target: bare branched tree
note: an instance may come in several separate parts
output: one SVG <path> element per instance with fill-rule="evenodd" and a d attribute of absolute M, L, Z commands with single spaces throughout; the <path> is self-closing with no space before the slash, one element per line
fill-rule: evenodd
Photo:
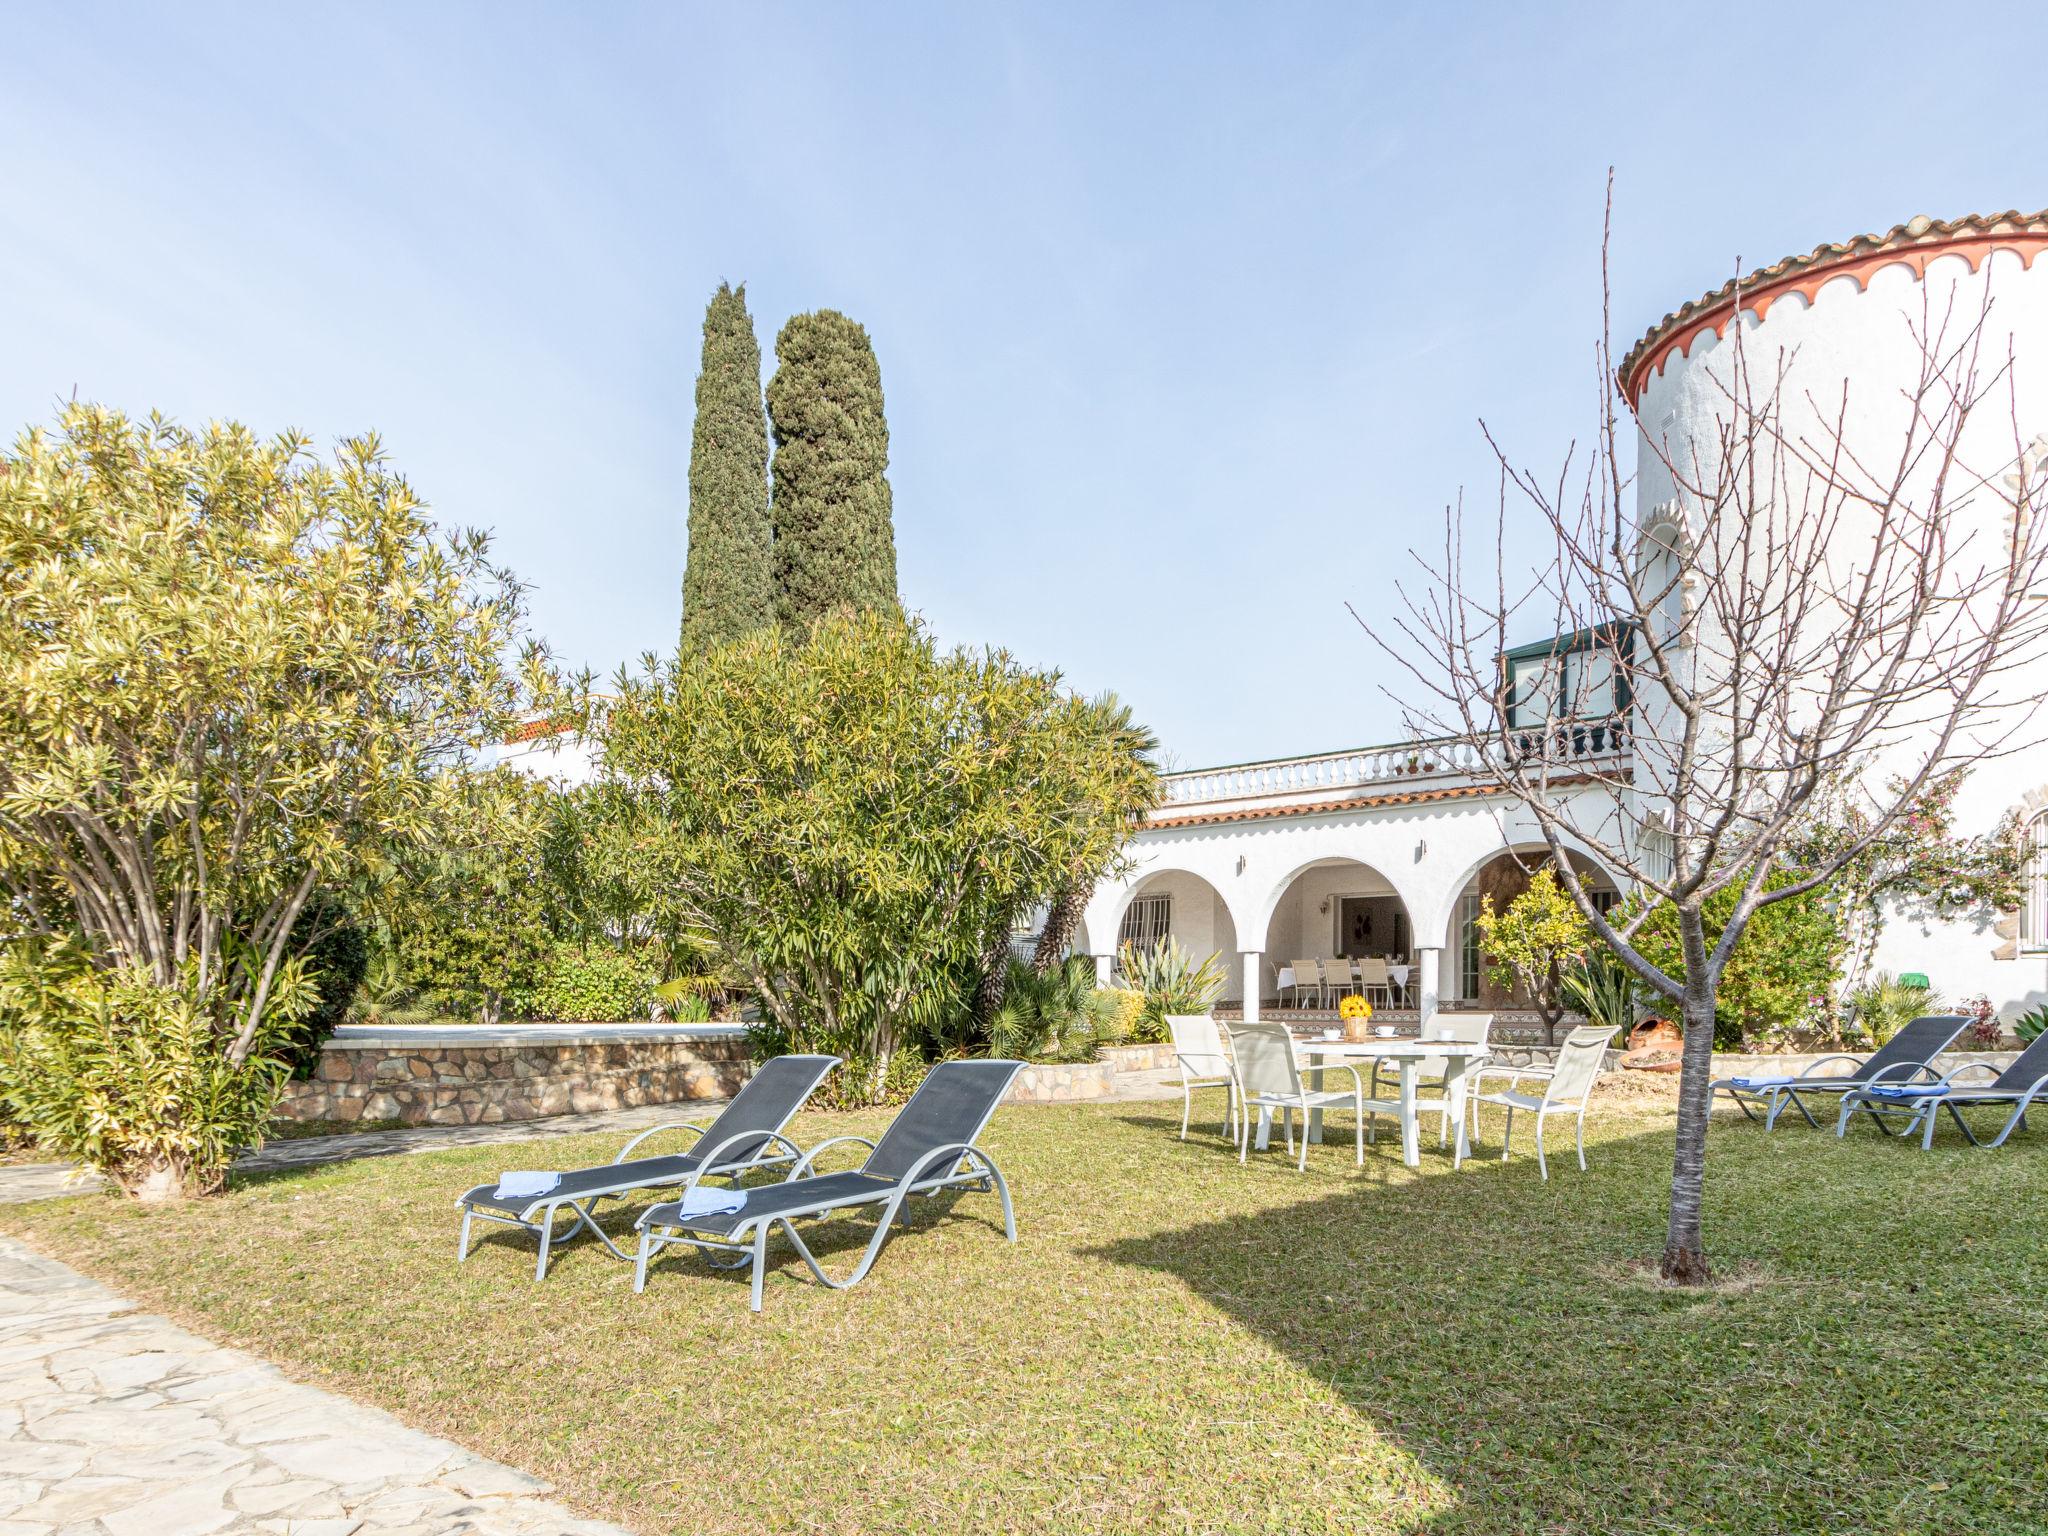
<path fill-rule="evenodd" d="M 1576 882 L 1564 881 L 1599 940 L 1682 1015 L 1685 1036 L 1664 1276 L 1682 1284 L 1710 1279 L 1701 1221 L 1716 993 L 1731 956 L 1756 912 L 1827 885 L 1943 777 L 2034 743 L 2034 695 L 2019 674 L 2043 654 L 2045 443 L 2028 444 L 2017 420 L 2010 345 L 1991 341 L 1988 299 L 1933 299 L 1926 283 L 1913 333 L 1917 378 L 1849 381 L 1823 398 L 1797 385 L 1794 356 L 1746 343 L 1739 294 L 1707 430 L 1676 447 L 1639 427 L 1632 402 L 1616 403 L 1606 325 L 1597 354 L 1602 404 L 1592 453 L 1547 482 L 1514 463 L 1487 432 L 1501 472 L 1491 559 L 1469 560 L 1462 504 L 1448 511 L 1441 555 L 1417 558 L 1428 578 L 1373 637 L 1414 679 L 1407 726 L 1468 743 L 1486 782 L 1531 814 L 1561 869 L 1569 849 L 1592 855 L 1636 897 L 1605 913 Z M 1501 661 L 1513 631 L 1559 636 L 1550 668 L 1511 677 Z M 1636 941 L 1648 918 L 1670 907 L 1683 960 L 1674 970 L 1650 962 Z M 1635 510 L 1622 437 L 1633 436 L 1642 473 L 1662 470 L 1675 494 L 1643 512 Z M 1510 565 L 1509 516 L 1537 519 L 1547 552 L 1527 576 Z M 1846 805 L 1857 809 L 1853 834 L 1811 835 Z M 1733 891 L 1732 915 L 1713 933 L 1706 904 Z"/>

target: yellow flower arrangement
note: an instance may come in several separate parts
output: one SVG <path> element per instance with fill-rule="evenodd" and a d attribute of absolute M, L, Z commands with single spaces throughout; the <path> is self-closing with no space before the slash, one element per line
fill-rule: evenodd
<path fill-rule="evenodd" d="M 1346 1020 L 1370 1020 L 1373 1011 L 1371 1005 L 1363 996 L 1356 994 L 1348 994 L 1339 1001 L 1339 1018 Z"/>

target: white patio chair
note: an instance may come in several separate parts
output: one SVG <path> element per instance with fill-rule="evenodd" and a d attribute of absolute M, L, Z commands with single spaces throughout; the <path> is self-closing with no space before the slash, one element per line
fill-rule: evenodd
<path fill-rule="evenodd" d="M 1421 1029 L 1425 1039 L 1436 1039 L 1447 1032 L 1452 1041 L 1484 1047 L 1489 1041 L 1493 1014 L 1458 1014 L 1440 1013 Z M 1449 1095 L 1448 1081 L 1451 1062 L 1446 1056 L 1426 1056 L 1415 1068 L 1418 1079 L 1435 1079 L 1443 1102 L 1440 1112 L 1440 1149 L 1448 1142 Z M 1480 1055 L 1466 1061 L 1465 1076 L 1468 1092 L 1475 1086 L 1489 1059 Z M 1392 1064 L 1375 1059 L 1370 1087 L 1375 1099 L 1379 1094 L 1382 1065 L 1393 1071 Z"/>
<path fill-rule="evenodd" d="M 1579 1166 L 1584 1171 L 1583 1121 L 1590 1092 L 1604 1065 L 1604 1055 L 1615 1031 L 1605 1026 L 1589 1025 L 1573 1029 L 1559 1048 L 1553 1067 L 1491 1067 L 1484 1075 L 1509 1077 L 1507 1089 L 1467 1094 L 1473 1117 L 1473 1143 L 1477 1141 L 1479 1104 L 1490 1103 L 1507 1108 L 1507 1121 L 1503 1137 L 1502 1161 L 1508 1159 L 1514 1110 L 1533 1111 L 1537 1117 L 1536 1138 L 1540 1172 L 1547 1181 L 1544 1141 L 1544 1120 L 1552 1113 L 1570 1113 L 1575 1115 Z M 1543 1083 L 1541 1096 L 1517 1091 L 1522 1083 Z"/>
<path fill-rule="evenodd" d="M 1339 1003 L 1345 995 L 1358 989 L 1356 961 L 1348 956 L 1333 956 L 1323 961 L 1325 983 L 1329 994 Z M 1330 998 L 1326 997 L 1325 1006 L 1329 1006 Z"/>
<path fill-rule="evenodd" d="M 1298 1171 L 1305 1171 L 1308 1144 L 1308 1111 L 1352 1104 L 1356 1113 L 1356 1161 L 1363 1165 L 1367 1103 L 1362 1074 L 1347 1062 L 1324 1063 L 1324 1071 L 1343 1070 L 1352 1074 L 1355 1086 L 1349 1090 L 1310 1091 L 1304 1084 L 1292 1034 L 1283 1024 L 1253 1023 L 1227 1030 L 1242 1096 L 1238 1143 L 1241 1164 L 1248 1158 L 1254 1109 L 1266 1116 L 1277 1110 L 1282 1114 L 1288 1152 L 1294 1152 L 1293 1114 L 1298 1111 L 1302 1117 Z"/>
<path fill-rule="evenodd" d="M 1166 1020 L 1182 1078 L 1184 1110 L 1180 1139 L 1186 1141 L 1191 1117 L 1193 1092 L 1199 1088 L 1222 1087 L 1226 1092 L 1225 1135 L 1235 1139 L 1239 1113 L 1240 1090 L 1231 1057 L 1213 1014 L 1197 1015 L 1168 1015 Z"/>
<path fill-rule="evenodd" d="M 1317 995 L 1319 1007 L 1322 1003 L 1324 989 L 1319 962 L 1314 958 L 1298 958 L 1293 961 L 1296 994 L 1295 1007 L 1300 1008 L 1303 991 L 1313 990 Z"/>
<path fill-rule="evenodd" d="M 1357 961 L 1361 991 L 1377 1006 L 1391 1006 L 1392 982 L 1386 960 L 1375 957 L 1365 957 Z"/>

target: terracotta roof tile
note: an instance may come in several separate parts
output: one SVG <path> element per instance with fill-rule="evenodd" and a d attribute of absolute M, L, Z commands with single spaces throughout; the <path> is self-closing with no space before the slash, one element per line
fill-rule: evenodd
<path fill-rule="evenodd" d="M 1149 819 L 1142 830 L 1147 831 L 1257 821 L 1287 817 L 1306 816 L 1433 803 L 1492 795 L 1502 793 L 1492 785 L 1469 784 L 1362 796 L 1308 803 L 1258 806 L 1214 812 L 1200 812 Z M 1596 781 L 1592 775 L 1579 775 L 1553 781 L 1554 787 L 1567 788 Z"/>
<path fill-rule="evenodd" d="M 545 737 L 562 734 L 574 729 L 577 722 L 567 719 L 544 719 L 523 722 L 509 730 L 503 739 L 503 745 L 515 745 Z"/>

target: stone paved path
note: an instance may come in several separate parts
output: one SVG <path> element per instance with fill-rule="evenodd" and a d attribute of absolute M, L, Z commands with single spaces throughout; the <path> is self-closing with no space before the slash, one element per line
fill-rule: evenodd
<path fill-rule="evenodd" d="M 220 1348 L 162 1318 L 143 1314 L 104 1287 L 10 1239 L 0 1237 L 0 1536 L 517 1536 L 627 1536 L 614 1524 L 580 1519 L 545 1497 L 550 1488 L 529 1476 L 408 1428 L 385 1413 L 286 1378 L 276 1368 L 245 1352 Z"/>

